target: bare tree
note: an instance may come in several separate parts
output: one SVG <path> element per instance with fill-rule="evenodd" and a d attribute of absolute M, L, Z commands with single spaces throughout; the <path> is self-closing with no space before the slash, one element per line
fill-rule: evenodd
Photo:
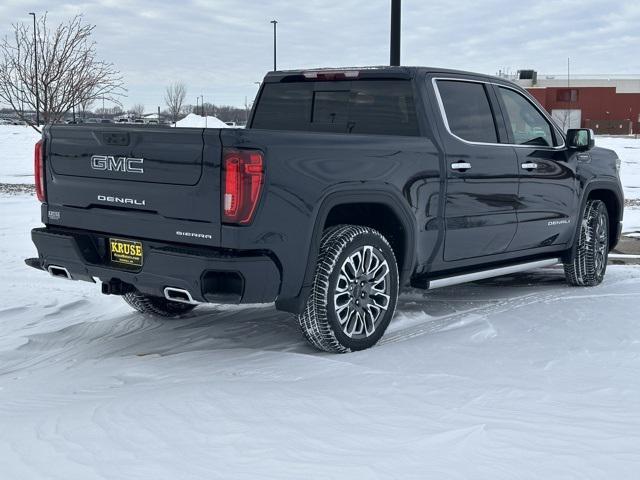
<path fill-rule="evenodd" d="M 133 114 L 138 118 L 142 116 L 144 113 L 145 108 L 143 104 L 136 104 L 128 111 Z"/>
<path fill-rule="evenodd" d="M 119 106 L 112 106 L 114 107 L 98 108 L 94 111 L 98 115 L 104 117 L 108 117 L 119 116 L 123 114 L 124 113 L 123 109 Z"/>
<path fill-rule="evenodd" d="M 81 101 L 80 101 L 78 105 L 79 105 L 81 113 L 83 118 L 86 118 L 86 113 L 92 111 L 90 110 L 95 101 L 95 99 L 85 99 Z"/>
<path fill-rule="evenodd" d="M 0 43 L 0 100 L 9 105 L 19 118 L 38 130 L 34 120 L 25 110 L 36 111 L 36 82 L 39 90 L 40 110 L 45 124 L 60 121 L 71 108 L 99 98 L 105 98 L 114 103 L 120 104 L 118 98 L 124 94 L 122 77 L 112 64 L 98 60 L 94 43 L 90 40 L 95 26 L 84 23 L 82 15 L 77 15 L 68 21 L 50 29 L 47 23 L 47 14 L 38 20 L 36 31 L 37 59 L 34 53 L 34 41 L 32 28 L 22 23 L 13 25 L 13 36 L 4 38 Z M 38 77 L 34 74 L 37 61 Z"/>
<path fill-rule="evenodd" d="M 186 86 L 181 82 L 175 82 L 166 88 L 165 95 L 165 103 L 167 106 L 168 110 L 173 122 L 176 122 L 182 111 L 183 104 L 187 93 Z"/>

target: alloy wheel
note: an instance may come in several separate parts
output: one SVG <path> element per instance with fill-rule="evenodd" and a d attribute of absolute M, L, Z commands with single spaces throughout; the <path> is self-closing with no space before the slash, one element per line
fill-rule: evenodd
<path fill-rule="evenodd" d="M 606 214 L 604 212 L 600 212 L 597 219 L 594 236 L 594 255 L 595 271 L 597 275 L 601 274 L 605 266 L 607 259 L 608 239 Z"/>
<path fill-rule="evenodd" d="M 372 246 L 366 245 L 357 249 L 345 259 L 340 269 L 334 293 L 334 309 L 342 330 L 350 338 L 365 338 L 371 336 L 375 331 L 379 320 L 390 305 L 390 292 L 391 286 L 389 266 L 382 253 Z"/>

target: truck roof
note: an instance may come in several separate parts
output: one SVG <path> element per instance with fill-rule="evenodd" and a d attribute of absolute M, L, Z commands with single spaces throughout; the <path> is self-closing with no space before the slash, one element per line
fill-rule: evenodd
<path fill-rule="evenodd" d="M 264 78 L 264 82 L 273 83 L 284 81 L 309 80 L 313 79 L 314 75 L 325 76 L 334 76 L 338 79 L 361 78 L 387 78 L 410 79 L 419 74 L 429 73 L 433 73 L 445 75 L 466 75 L 494 80 L 506 81 L 505 80 L 494 76 L 473 72 L 459 70 L 434 67 L 418 66 L 359 66 L 354 67 L 316 68 L 291 70 L 271 71 L 266 74 Z"/>

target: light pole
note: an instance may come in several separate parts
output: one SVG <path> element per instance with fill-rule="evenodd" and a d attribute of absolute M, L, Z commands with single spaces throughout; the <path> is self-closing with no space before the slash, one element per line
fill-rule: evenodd
<path fill-rule="evenodd" d="M 34 12 L 30 12 L 29 15 L 33 16 L 33 28 L 34 50 L 35 76 L 35 83 L 36 105 L 36 124 L 40 126 L 39 109 L 39 103 L 38 70 L 37 43 L 36 26 L 36 16 Z"/>
<path fill-rule="evenodd" d="M 276 55 L 276 39 L 277 33 L 276 35 L 277 29 L 277 20 L 271 20 L 273 21 L 269 22 L 273 24 L 273 70 L 275 71 L 277 70 Z"/>
<path fill-rule="evenodd" d="M 400 53 L 401 31 L 401 0 L 392 0 L 391 7 L 390 45 L 390 66 L 400 66 Z"/>

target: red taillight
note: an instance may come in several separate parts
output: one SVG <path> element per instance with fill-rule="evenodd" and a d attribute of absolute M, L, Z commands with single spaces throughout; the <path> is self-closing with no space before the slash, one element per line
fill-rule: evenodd
<path fill-rule="evenodd" d="M 257 206 L 262 188 L 264 178 L 263 161 L 263 155 L 261 151 L 251 150 L 223 149 L 223 193 L 222 197 L 223 203 L 223 222 L 241 224 L 247 224 L 251 222 Z"/>
<path fill-rule="evenodd" d="M 42 138 L 35 144 L 34 153 L 34 166 L 35 188 L 37 197 L 40 202 L 46 202 L 45 185 L 44 153 L 43 142 Z"/>

